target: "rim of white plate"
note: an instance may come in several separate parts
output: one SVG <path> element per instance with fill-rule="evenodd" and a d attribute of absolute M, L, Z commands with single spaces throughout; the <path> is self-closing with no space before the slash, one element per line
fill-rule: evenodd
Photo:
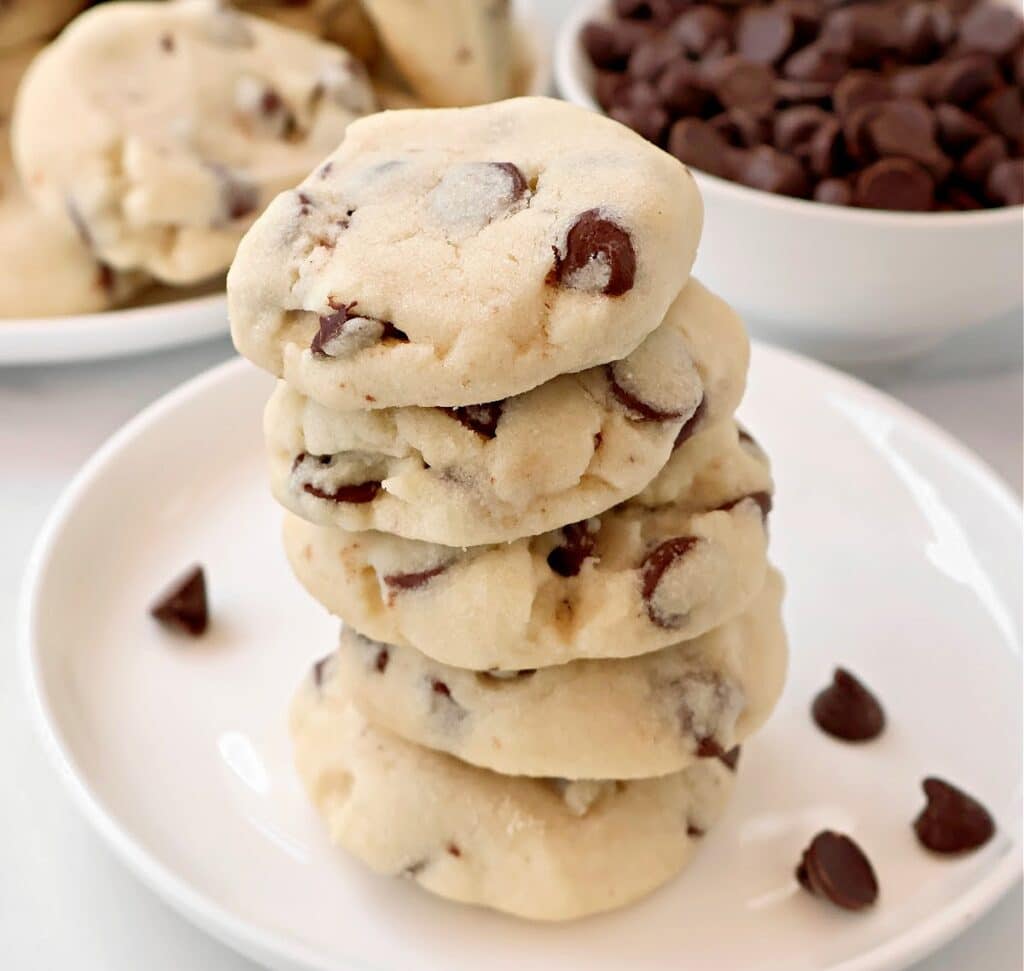
<path fill-rule="evenodd" d="M 154 856 L 132 832 L 105 807 L 101 799 L 77 767 L 47 693 L 35 635 L 42 604 L 36 595 L 66 526 L 81 499 L 111 460 L 149 427 L 185 403 L 224 382 L 251 365 L 235 358 L 196 376 L 160 398 L 122 426 L 89 459 L 65 489 L 48 516 L 31 553 L 20 596 L 17 626 L 17 646 L 34 722 L 49 755 L 74 802 L 118 858 L 157 895 L 206 932 L 250 957 L 263 960 L 267 955 L 318 971 L 339 971 L 338 964 L 286 934 L 260 927 L 219 905 Z M 896 965 L 902 967 L 942 946 L 985 914 L 1020 878 L 1022 863 L 1019 845 L 959 898 L 876 948 L 830 967 L 826 971 L 875 971 Z M 995 503 L 1023 526 L 1021 509 L 1012 492 L 976 453 L 924 416 L 885 393 L 828 366 L 777 347 L 757 344 L 757 355 L 778 358 L 788 366 L 806 369 L 869 401 L 935 440 Z M 371 966 L 349 962 L 349 968 L 369 971 Z"/>

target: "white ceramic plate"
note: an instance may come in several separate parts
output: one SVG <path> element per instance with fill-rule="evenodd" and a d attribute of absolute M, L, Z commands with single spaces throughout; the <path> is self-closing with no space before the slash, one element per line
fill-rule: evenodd
<path fill-rule="evenodd" d="M 756 348 L 744 417 L 774 458 L 779 492 L 772 524 L 774 554 L 788 575 L 793 674 L 779 711 L 763 734 L 745 747 L 736 800 L 688 873 L 636 907 L 569 925 L 537 926 L 433 899 L 409 882 L 371 875 L 328 843 L 291 770 L 285 723 L 290 694 L 312 660 L 333 649 L 337 625 L 299 590 L 279 549 L 279 515 L 266 491 L 259 416 L 271 381 L 241 362 L 230 363 L 187 384 L 136 418 L 93 458 L 55 508 L 31 562 L 20 623 L 29 687 L 48 748 L 79 807 L 125 863 L 159 894 L 210 933 L 276 969 L 523 969 L 695 968 L 704 971 L 862 971 L 902 967 L 959 932 L 988 908 L 1019 876 L 1021 808 L 1020 636 L 1016 606 L 1021 583 L 1021 525 L 1016 502 L 972 455 L 912 412 L 853 380 L 775 349 Z M 852 833 L 874 860 L 883 889 L 879 905 L 868 915 L 839 912 L 799 891 L 792 870 L 808 838 L 825 826 Z M 936 859 L 919 848 L 909 826 L 922 801 L 918 783 L 927 773 L 944 776 L 982 798 L 1000 823 L 990 845 L 962 860 Z M 877 689 L 891 717 L 887 734 L 871 745 L 852 748 L 822 735 L 808 720 L 808 702 L 839 661 Z M 150 622 L 146 606 L 169 578 L 194 560 L 207 566 L 214 621 L 204 640 L 182 643 Z"/>
<path fill-rule="evenodd" d="M 191 343 L 226 334 L 228 330 L 226 301 L 222 291 L 202 295 L 91 314 L 44 318 L 0 319 L 0 365 L 45 364 L 128 356 Z"/>

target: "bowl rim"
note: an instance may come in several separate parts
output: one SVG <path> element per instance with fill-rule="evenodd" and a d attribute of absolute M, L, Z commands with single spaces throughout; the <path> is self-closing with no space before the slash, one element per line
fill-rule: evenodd
<path fill-rule="evenodd" d="M 763 205 L 802 218 L 844 221 L 897 230 L 946 230 L 970 227 L 1007 226 L 1024 218 L 1024 204 L 983 210 L 950 212 L 908 212 L 896 210 L 876 210 L 842 206 L 785 196 L 749 187 L 694 169 L 694 174 L 708 193 L 717 193 L 742 204 Z M 579 35 L 585 23 L 592 19 L 600 19 L 610 14 L 610 0 L 577 0 L 559 28 L 555 48 L 555 79 L 560 94 L 567 100 L 584 108 L 606 114 L 593 96 L 589 82 L 578 69 L 579 63 L 585 63 L 585 55 L 579 42 Z"/>

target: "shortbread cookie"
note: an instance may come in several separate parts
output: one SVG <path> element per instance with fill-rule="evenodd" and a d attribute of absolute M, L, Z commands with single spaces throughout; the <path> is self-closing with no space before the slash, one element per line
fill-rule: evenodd
<path fill-rule="evenodd" d="M 245 236 L 227 279 L 234 342 L 241 353 L 327 407 L 345 410 L 413 405 L 458 407 L 505 399 L 556 377 L 628 356 L 660 323 L 688 277 L 703 219 L 700 198 L 690 174 L 674 159 L 610 119 L 552 99 L 523 98 L 472 109 L 382 112 L 351 125 L 339 150 L 297 189 L 281 194 Z"/>
<path fill-rule="evenodd" d="M 450 546 L 501 542 L 543 532 L 593 516 L 641 491 L 667 462 L 675 441 L 708 421 L 730 416 L 742 397 L 750 348 L 742 324 L 724 303 L 692 280 L 660 326 L 627 359 L 555 379 L 512 399 L 456 409 L 406 408 L 337 413 L 310 400 L 281 382 L 266 408 L 265 425 L 274 495 L 289 509 L 310 521 L 352 530 L 373 529 Z"/>
<path fill-rule="evenodd" d="M 781 618 L 782 579 L 778 573 L 770 570 L 764 588 L 746 612 L 692 641 L 630 659 L 577 661 L 559 666 L 495 674 L 440 665 L 414 649 L 380 644 L 343 626 L 339 651 L 321 663 L 318 673 L 323 694 L 349 697 L 370 721 L 413 742 L 448 753 L 473 764 L 505 774 L 583 779 L 648 777 L 683 770 L 699 758 L 720 755 L 740 744 L 764 724 L 781 694 L 787 663 L 786 639 Z"/>
<path fill-rule="evenodd" d="M 689 486 L 675 504 L 649 509 L 635 503 L 623 504 L 582 523 L 512 543 L 462 549 L 403 539 L 375 531 L 357 533 L 312 525 L 292 515 L 285 520 L 285 548 L 297 577 L 317 600 L 364 635 L 386 643 L 412 647 L 445 664 L 477 670 L 516 670 L 560 664 L 576 659 L 631 657 L 697 637 L 746 609 L 763 585 L 767 566 L 765 516 L 770 506 L 772 482 L 763 454 L 739 439 L 734 425 L 728 423 L 695 436 L 676 452 L 668 466 L 687 465 L 691 471 L 676 475 Z"/>
<path fill-rule="evenodd" d="M 684 869 L 704 834 L 721 816 L 733 785 L 734 768 L 721 759 L 703 759 L 683 772 L 637 781 L 572 782 L 503 776 L 408 742 L 371 724 L 338 697 L 321 694 L 314 681 L 307 678 L 292 706 L 291 729 L 297 770 L 333 841 L 380 873 L 409 877 L 428 891 L 453 900 L 480 905 L 538 920 L 564 920 L 618 907 L 642 897 Z"/>
<path fill-rule="evenodd" d="M 362 0 L 390 56 L 413 90 L 426 104 L 437 107 L 452 107 L 482 104 L 508 98 L 514 93 L 514 32 L 509 0 Z"/>
<path fill-rule="evenodd" d="M 9 117 L 18 82 L 23 72 L 41 47 L 37 44 L 27 44 L 15 49 L 0 49 L 0 268 L 0 319 L 65 315 L 103 311 L 124 302 L 148 283 L 144 275 L 117 272 L 96 258 L 85 243 L 64 222 L 36 209 L 22 190 L 10 156 Z M 0 14 L 0 32 L 4 29 Z"/>
<path fill-rule="evenodd" d="M 173 3 L 115 3 L 99 6 L 82 15 L 35 60 L 19 92 L 14 124 L 14 152 L 23 183 L 39 206 L 76 227 L 100 257 L 114 268 L 142 270 L 170 284 L 193 283 L 223 271 L 231 261 L 240 236 L 267 202 L 285 187 L 296 184 L 340 140 L 349 121 L 373 108 L 373 97 L 361 65 L 343 49 L 206 0 L 185 0 Z"/>
<path fill-rule="evenodd" d="M 17 47 L 28 42 L 43 40 L 55 34 L 87 5 L 88 0 L 3 0 L 0 4 L 0 58 L 6 49 Z"/>

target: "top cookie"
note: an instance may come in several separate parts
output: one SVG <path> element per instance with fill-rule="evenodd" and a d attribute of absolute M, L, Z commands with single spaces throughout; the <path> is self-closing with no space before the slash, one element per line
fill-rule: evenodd
<path fill-rule="evenodd" d="M 400 406 L 463 406 L 517 395 L 556 376 L 624 358 L 653 331 L 688 278 L 701 230 L 703 206 L 693 180 L 683 165 L 615 122 L 557 100 L 527 97 L 476 108 L 388 112 L 353 123 L 338 150 L 297 189 L 280 195 L 245 236 L 227 280 L 233 337 L 240 352 L 317 401 L 338 410 Z"/>
<path fill-rule="evenodd" d="M 299 181 L 340 139 L 349 121 L 375 106 L 362 66 L 343 49 L 205 0 L 176 3 L 105 3 L 81 16 L 33 62 L 19 93 L 13 129 L 15 158 L 24 184 L 38 205 L 73 225 L 103 261 L 118 269 L 141 269 L 173 285 L 196 282 L 225 270 L 246 227 L 275 194 Z"/>

